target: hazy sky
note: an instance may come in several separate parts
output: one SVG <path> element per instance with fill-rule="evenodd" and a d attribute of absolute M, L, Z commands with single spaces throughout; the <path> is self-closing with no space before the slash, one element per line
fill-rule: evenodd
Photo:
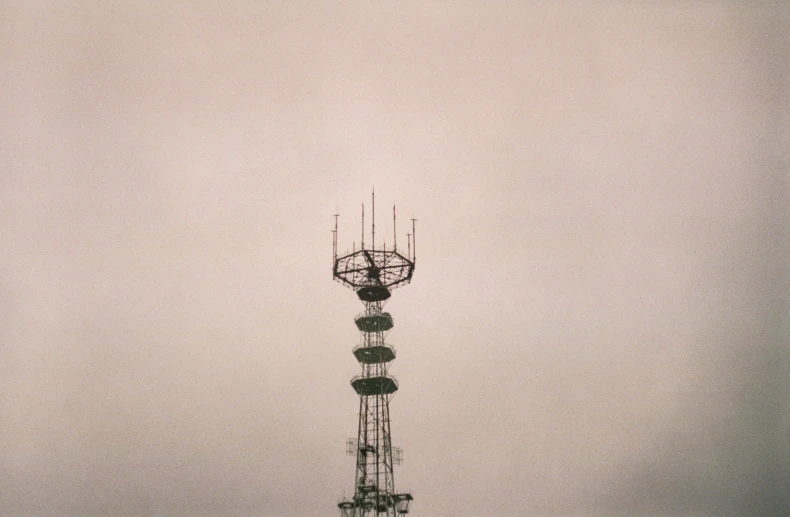
<path fill-rule="evenodd" d="M 1 2 L 0 7 L 0 516 L 336 516 L 339 498 L 353 493 L 354 461 L 345 455 L 345 439 L 356 434 L 358 401 L 348 381 L 359 370 L 350 349 L 359 341 L 352 319 L 363 308 L 353 293 L 331 280 L 331 216 L 339 209 L 341 249 L 359 241 L 359 206 L 376 186 L 380 234 L 390 233 L 389 206 L 398 203 L 404 244 L 406 219 L 418 218 L 418 260 L 413 284 L 396 291 L 387 307 L 397 322 L 389 337 L 400 353 L 391 370 L 401 382 L 391 407 L 394 444 L 404 447 L 404 465 L 395 471 L 396 488 L 414 494 L 413 516 L 769 516 L 790 514 L 789 188 L 790 138 L 790 8 L 783 2 L 499 2 Z"/>

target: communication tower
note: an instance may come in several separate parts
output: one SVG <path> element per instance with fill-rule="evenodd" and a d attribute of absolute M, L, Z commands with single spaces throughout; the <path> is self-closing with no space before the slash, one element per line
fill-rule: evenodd
<path fill-rule="evenodd" d="M 415 219 L 412 219 L 412 232 L 407 235 L 407 249 L 405 253 L 397 248 L 396 213 L 393 205 L 393 242 L 390 250 L 385 243 L 377 249 L 375 229 L 375 192 L 372 197 L 372 220 L 370 245 L 365 245 L 364 203 L 362 207 L 362 228 L 360 248 L 354 243 L 351 251 L 338 255 L 337 213 L 333 232 L 333 278 L 353 290 L 364 305 L 364 311 L 353 320 L 360 333 L 360 342 L 352 351 L 361 368 L 361 373 L 351 380 L 351 385 L 359 397 L 359 418 L 357 438 L 347 440 L 347 453 L 356 457 L 353 498 L 342 500 L 338 505 L 342 517 L 400 517 L 408 513 L 413 498 L 410 493 L 396 492 L 393 471 L 393 462 L 400 464 L 403 450 L 391 445 L 390 402 L 398 388 L 398 382 L 388 371 L 390 363 L 396 358 L 396 349 L 385 340 L 394 323 L 391 315 L 383 309 L 393 289 L 409 283 L 414 273 L 416 252 Z"/>

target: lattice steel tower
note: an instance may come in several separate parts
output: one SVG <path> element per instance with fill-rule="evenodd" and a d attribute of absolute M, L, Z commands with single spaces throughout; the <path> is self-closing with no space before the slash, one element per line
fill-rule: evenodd
<path fill-rule="evenodd" d="M 353 499 L 345 499 L 338 504 L 342 517 L 398 517 L 408 513 L 412 499 L 411 493 L 396 493 L 392 462 L 399 463 L 401 450 L 392 446 L 390 428 L 390 402 L 398 388 L 398 381 L 388 373 L 389 364 L 396 358 L 396 351 L 386 340 L 389 331 L 393 326 L 392 316 L 383 309 L 393 289 L 410 283 L 415 267 L 416 246 L 415 233 L 415 220 L 412 218 L 412 233 L 407 235 L 407 250 L 405 254 L 397 249 L 397 233 L 395 227 L 395 209 L 393 205 L 393 242 L 390 250 L 384 242 L 381 248 L 376 248 L 375 231 L 375 194 L 373 194 L 372 226 L 370 246 L 365 246 L 364 203 L 362 207 L 362 236 L 360 250 L 353 244 L 352 251 L 339 256 L 337 242 L 337 214 L 333 234 L 333 278 L 355 291 L 366 310 L 354 319 L 360 334 L 360 343 L 352 351 L 361 366 L 361 373 L 350 381 L 359 398 L 359 418 L 357 438 L 348 440 L 346 452 L 357 458 Z"/>

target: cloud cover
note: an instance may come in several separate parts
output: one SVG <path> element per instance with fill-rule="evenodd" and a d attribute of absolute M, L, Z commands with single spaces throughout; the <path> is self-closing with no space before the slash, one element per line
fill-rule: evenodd
<path fill-rule="evenodd" d="M 402 386 L 392 405 L 393 435 L 406 454 L 395 484 L 415 494 L 415 515 L 781 515 L 790 509 L 790 419 L 788 331 L 788 68 L 790 11 L 780 3 L 747 7 L 725 2 L 559 5 L 521 3 L 254 3 L 162 5 L 43 3 L 6 5 L 0 18 L 1 90 L 0 203 L 0 515 L 325 515 L 352 485 L 353 466 L 344 455 L 344 440 L 356 430 L 352 318 L 362 306 L 330 279 L 332 213 L 339 208 L 341 247 L 359 240 L 359 205 L 374 183 L 382 206 L 396 200 L 403 217 L 418 217 L 419 252 L 415 283 L 396 292 L 390 304 L 399 359 L 392 367 Z"/>

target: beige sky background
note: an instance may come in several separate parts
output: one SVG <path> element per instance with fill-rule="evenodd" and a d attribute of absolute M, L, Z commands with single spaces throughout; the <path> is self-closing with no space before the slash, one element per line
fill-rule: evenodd
<path fill-rule="evenodd" d="M 363 308 L 352 292 L 331 281 L 331 216 L 339 209 L 341 248 L 359 241 L 359 206 L 376 186 L 380 234 L 390 234 L 389 206 L 398 203 L 402 234 L 408 217 L 418 218 L 418 258 L 414 283 L 396 291 L 388 306 L 397 323 L 389 337 L 400 352 L 392 370 L 402 385 L 391 406 L 394 444 L 404 447 L 404 466 L 395 469 L 396 487 L 414 493 L 413 516 L 769 516 L 790 514 L 790 416 L 788 156 L 790 145 L 790 7 L 780 2 L 342 2 L 45 2 L 0 4 L 0 516 L 335 516 L 338 498 L 353 491 L 353 460 L 345 455 L 345 439 L 356 433 L 358 401 L 348 381 L 359 369 L 350 351 L 358 339 L 352 318 Z"/>

